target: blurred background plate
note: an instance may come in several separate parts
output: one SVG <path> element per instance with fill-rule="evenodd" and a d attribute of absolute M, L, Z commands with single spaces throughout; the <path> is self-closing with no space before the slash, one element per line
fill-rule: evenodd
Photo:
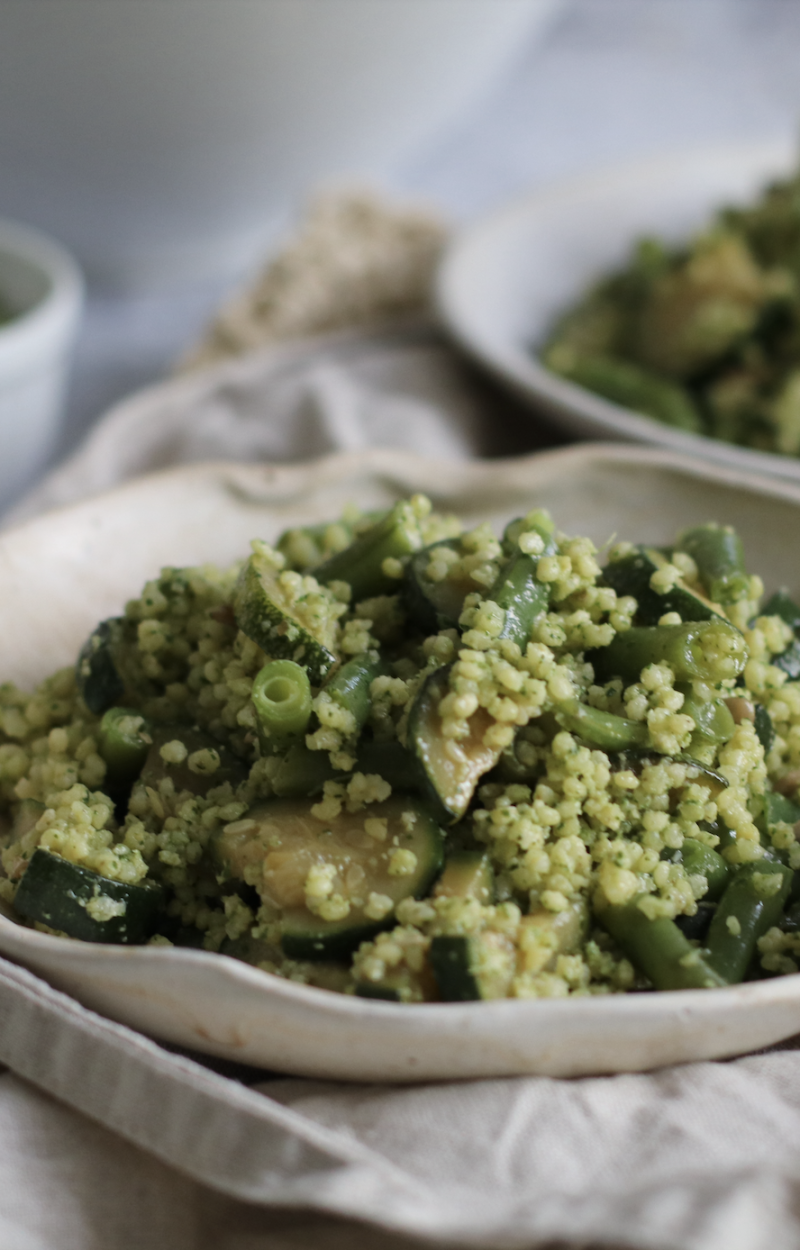
<path fill-rule="evenodd" d="M 677 243 L 705 225 L 713 212 L 724 204 L 748 200 L 767 182 L 793 168 L 797 150 L 784 140 L 676 153 L 557 184 L 513 202 L 462 231 L 449 248 L 438 276 L 437 299 L 446 326 L 462 347 L 527 401 L 565 436 L 605 438 L 655 444 L 751 472 L 775 474 L 800 482 L 800 459 L 741 448 L 714 439 L 682 432 L 607 401 L 549 372 L 537 360 L 535 348 L 543 341 L 553 321 L 597 279 L 626 260 L 633 243 L 643 235 L 656 235 Z"/>

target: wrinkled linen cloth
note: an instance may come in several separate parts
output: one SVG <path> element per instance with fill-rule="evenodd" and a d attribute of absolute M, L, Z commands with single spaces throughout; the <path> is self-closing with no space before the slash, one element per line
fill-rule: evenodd
<path fill-rule="evenodd" d="M 216 459 L 285 462 L 315 458 L 336 451 L 354 451 L 374 446 L 411 450 L 436 458 L 455 459 L 528 450 L 558 441 L 556 434 L 525 409 L 493 387 L 449 347 L 435 328 L 421 321 L 392 329 L 338 333 L 277 345 L 144 390 L 115 406 L 94 428 L 80 448 L 2 519 L 8 525 L 47 509 L 96 494 L 136 475 L 182 464 Z"/>
<path fill-rule="evenodd" d="M 246 1086 L 93 1014 L 15 965 L 0 961 L 0 1058 L 15 1071 L 0 1077 L 0 1245 L 16 1250 L 162 1247 L 183 1250 L 410 1250 L 414 1244 L 519 1249 L 558 1243 L 672 1250 L 795 1250 L 800 1192 L 800 1056 L 788 1050 L 731 1062 L 688 1065 L 656 1073 L 563 1081 L 535 1078 L 410 1087 L 356 1086 L 282 1078 Z"/>

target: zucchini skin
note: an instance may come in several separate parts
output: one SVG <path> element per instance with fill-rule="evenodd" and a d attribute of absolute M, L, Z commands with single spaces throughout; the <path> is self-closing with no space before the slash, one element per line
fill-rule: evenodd
<path fill-rule="evenodd" d="M 272 659 L 288 659 L 306 668 L 311 682 L 317 686 L 322 683 L 336 661 L 333 651 L 298 622 L 290 611 L 279 603 L 273 590 L 274 569 L 256 555 L 252 555 L 241 571 L 233 596 L 233 606 L 237 626 Z"/>
<path fill-rule="evenodd" d="M 35 850 L 18 887 L 13 906 L 20 915 L 66 933 L 71 938 L 95 943 L 142 944 L 156 932 L 165 902 L 164 890 L 158 885 L 130 885 L 110 880 L 90 870 L 70 862 L 40 847 Z M 124 914 L 103 920 L 95 920 L 87 910 L 86 904 L 97 898 L 108 898 L 114 903 L 125 903 Z"/>
<path fill-rule="evenodd" d="M 473 939 L 458 935 L 437 935 L 432 938 L 428 956 L 431 967 L 439 987 L 442 999 L 447 1002 L 476 1001 L 483 998 L 474 970 L 474 960 Z"/>
<path fill-rule="evenodd" d="M 460 539 L 446 539 L 422 549 L 411 557 L 406 567 L 402 590 L 403 604 L 412 622 L 426 634 L 432 634 L 441 629 L 457 628 L 468 588 L 465 584 L 448 577 L 438 583 L 430 581 L 424 574 L 429 564 L 431 553 L 438 548 L 445 547 L 458 552 L 462 549 Z M 471 589 L 478 589 L 473 582 Z"/>
<path fill-rule="evenodd" d="M 603 570 L 602 577 L 604 584 L 615 590 L 619 597 L 633 596 L 637 601 L 636 621 L 642 625 L 657 625 L 660 617 L 669 612 L 678 612 L 684 622 L 710 620 L 721 616 L 712 606 L 686 587 L 677 586 L 661 595 L 651 588 L 650 579 L 659 569 L 658 553 L 649 548 L 641 548 L 622 559 L 607 565 Z"/>
<path fill-rule="evenodd" d="M 114 651 L 122 639 L 124 618 L 111 618 L 98 624 L 81 649 L 76 665 L 76 677 L 79 690 L 88 709 L 96 715 L 102 714 L 114 704 L 124 693 L 124 683 L 117 667 Z"/>

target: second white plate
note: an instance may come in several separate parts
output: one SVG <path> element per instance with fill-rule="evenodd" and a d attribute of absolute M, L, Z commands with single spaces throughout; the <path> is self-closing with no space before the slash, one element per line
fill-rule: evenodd
<path fill-rule="evenodd" d="M 747 202 L 769 180 L 787 172 L 796 161 L 796 149 L 788 140 L 771 142 L 680 153 L 645 161 L 553 186 L 515 201 L 462 231 L 448 250 L 438 277 L 437 292 L 439 309 L 450 332 L 469 353 L 569 435 L 651 443 L 750 471 L 778 475 L 800 482 L 800 460 L 771 453 L 747 450 L 713 439 L 676 430 L 603 399 L 547 371 L 535 355 L 555 317 L 577 299 L 592 282 L 624 262 L 636 238 L 652 234 L 676 243 L 702 227 L 722 204 Z"/>

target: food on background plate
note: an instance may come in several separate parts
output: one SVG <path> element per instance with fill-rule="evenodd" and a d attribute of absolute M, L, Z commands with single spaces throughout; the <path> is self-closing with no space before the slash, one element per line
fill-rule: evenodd
<path fill-rule="evenodd" d="M 679 248 L 646 237 L 637 244 L 625 268 L 601 280 L 554 324 L 540 355 L 552 371 L 616 403 L 677 428 L 753 448 L 796 456 L 800 454 L 800 171 L 787 180 L 772 183 L 750 207 L 722 209 L 704 232 Z"/>
<path fill-rule="evenodd" d="M 797 970 L 800 945 L 800 608 L 781 590 L 760 607 L 761 579 L 745 570 L 742 543 L 732 529 L 712 523 L 687 530 L 665 548 L 615 542 L 601 566 L 592 541 L 560 533 L 542 510 L 511 520 L 499 538 L 486 523 L 470 530 L 417 495 L 380 514 L 349 513 L 336 522 L 286 531 L 273 546 L 255 539 L 249 556 L 231 568 L 164 569 L 119 616 L 97 624 L 73 667 L 52 675 L 32 695 L 0 685 L 0 795 L 4 816 L 0 895 L 21 923 L 77 941 L 201 947 L 305 984 L 399 1002 L 547 997 L 716 986 Z"/>

